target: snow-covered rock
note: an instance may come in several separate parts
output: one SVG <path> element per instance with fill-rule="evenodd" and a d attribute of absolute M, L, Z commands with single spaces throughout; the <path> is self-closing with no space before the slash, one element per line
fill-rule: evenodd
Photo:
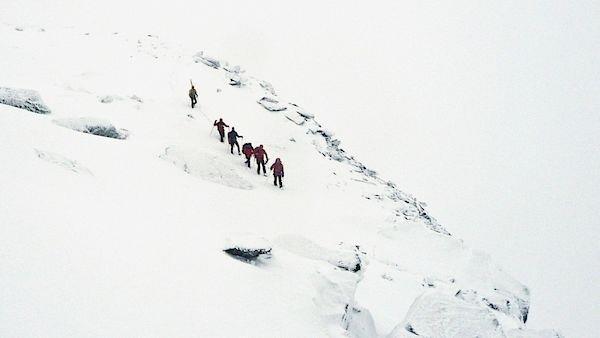
<path fill-rule="evenodd" d="M 0 104 L 4 104 L 23 109 L 40 114 L 50 114 L 51 110 L 46 106 L 38 92 L 30 89 L 18 89 L 14 88 L 0 87 Z"/>
<path fill-rule="evenodd" d="M 406 337 L 406 332 L 419 336 L 430 337 L 483 337 L 494 338 L 492 337 L 504 338 L 505 335 L 498 321 L 489 310 L 470 304 L 459 299 L 439 292 L 431 292 L 423 295 L 416 299 L 405 318 L 391 333 L 388 338 Z"/>
<path fill-rule="evenodd" d="M 85 117 L 79 118 L 65 118 L 52 120 L 54 123 L 60 126 L 84 133 L 110 138 L 118 139 L 122 140 L 127 138 L 129 136 L 129 132 L 125 129 L 118 129 L 113 124 L 106 120 L 102 119 Z"/>
<path fill-rule="evenodd" d="M 274 98 L 265 96 L 261 98 L 258 102 L 258 103 L 266 109 L 273 112 L 277 112 L 282 111 L 287 109 L 287 107 Z"/>
<path fill-rule="evenodd" d="M 216 59 L 209 56 L 205 55 L 203 51 L 200 51 L 193 56 L 194 61 L 197 63 L 201 62 L 202 63 L 212 68 L 218 69 L 222 66 L 221 65 L 220 61 Z"/>

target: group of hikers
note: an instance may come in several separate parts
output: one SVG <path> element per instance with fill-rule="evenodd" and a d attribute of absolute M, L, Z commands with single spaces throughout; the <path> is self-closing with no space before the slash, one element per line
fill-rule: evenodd
<path fill-rule="evenodd" d="M 227 134 L 227 139 L 230 146 L 230 153 L 234 155 L 234 146 L 235 146 L 239 155 L 244 154 L 246 159 L 245 162 L 250 169 L 251 165 L 251 159 L 253 155 L 257 165 L 257 174 L 260 175 L 262 167 L 263 175 L 266 175 L 266 165 L 269 161 L 269 157 L 262 144 L 255 148 L 253 147 L 251 143 L 244 143 L 240 152 L 240 147 L 238 142 L 238 138 L 244 138 L 242 135 L 238 134 L 234 127 L 231 127 L 231 129 Z M 270 170 L 273 171 L 274 181 L 275 186 L 283 187 L 282 180 L 284 173 L 284 168 L 280 158 L 277 158 L 274 163 L 270 166 Z M 225 127 L 230 128 L 220 117 L 219 121 L 215 120 L 213 125 L 216 126 L 220 137 L 220 142 L 224 143 L 225 133 Z"/>
<path fill-rule="evenodd" d="M 234 154 L 234 145 L 237 149 L 238 155 L 244 154 L 246 158 L 245 162 L 250 169 L 251 165 L 251 159 L 253 155 L 257 165 L 257 174 L 260 175 L 262 166 L 263 175 L 266 176 L 266 165 L 269 161 L 269 157 L 262 144 L 255 148 L 249 143 L 243 144 L 241 150 L 238 142 L 238 138 L 243 138 L 243 136 L 238 134 L 234 127 L 231 127 L 231 129 L 227 134 L 227 139 L 230 146 L 230 150 L 231 154 Z M 270 168 L 273 173 L 274 179 L 274 185 L 283 188 L 282 179 L 284 176 L 284 168 L 280 158 L 277 158 Z M 219 121 L 215 120 L 213 126 L 216 126 L 220 137 L 220 142 L 224 143 L 225 133 L 225 128 L 230 128 L 220 117 Z M 191 100 L 191 107 L 194 108 L 197 103 L 197 99 L 198 95 L 196 90 L 193 85 L 189 91 L 189 96 Z"/>

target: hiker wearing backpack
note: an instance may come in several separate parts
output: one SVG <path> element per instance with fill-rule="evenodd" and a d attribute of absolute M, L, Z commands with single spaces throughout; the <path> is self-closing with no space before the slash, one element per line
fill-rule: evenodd
<path fill-rule="evenodd" d="M 190 90 L 189 91 L 189 96 L 191 100 L 191 107 L 194 108 L 196 103 L 197 103 L 197 99 L 198 95 L 196 90 L 194 86 L 192 85 Z"/>
<path fill-rule="evenodd" d="M 220 136 L 220 142 L 224 143 L 225 131 L 224 127 L 230 127 L 224 122 L 223 121 L 221 117 L 218 122 L 215 119 L 213 126 L 217 126 L 218 131 Z"/>
<path fill-rule="evenodd" d="M 270 170 L 274 171 L 273 172 L 274 178 L 274 185 L 277 186 L 279 182 L 279 188 L 282 188 L 282 178 L 284 175 L 284 168 L 280 158 L 275 159 L 275 163 L 271 165 Z"/>
<path fill-rule="evenodd" d="M 239 144 L 237 140 L 239 138 L 244 138 L 236 132 L 234 127 L 232 127 L 230 132 L 226 135 L 228 136 L 228 141 L 230 145 L 230 150 L 232 155 L 233 153 L 233 149 L 234 145 L 237 146 L 238 155 L 241 155 Z"/>
<path fill-rule="evenodd" d="M 260 147 L 255 148 L 253 154 L 256 160 L 257 166 L 258 166 L 257 170 L 257 174 L 261 175 L 260 174 L 260 169 L 262 164 L 262 166 L 264 175 L 266 176 L 266 171 L 265 164 L 269 161 L 268 156 L 262 145 L 258 146 Z M 266 162 L 265 163 L 265 158 L 266 158 Z"/>
<path fill-rule="evenodd" d="M 251 143 L 245 143 L 242 147 L 242 153 L 245 155 L 246 159 L 246 163 L 249 169 L 251 167 L 250 160 L 253 154 L 254 150 L 254 149 Z"/>

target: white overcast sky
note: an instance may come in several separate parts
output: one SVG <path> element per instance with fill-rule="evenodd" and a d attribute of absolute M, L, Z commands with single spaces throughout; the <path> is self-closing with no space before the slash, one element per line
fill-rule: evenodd
<path fill-rule="evenodd" d="M 271 81 L 279 91 L 312 111 L 341 138 L 343 147 L 422 200 L 429 202 L 431 212 L 451 231 L 472 246 L 487 251 L 513 275 L 533 289 L 531 328 L 556 327 L 571 337 L 589 337 L 600 331 L 597 319 L 599 293 L 600 158 L 600 1 L 273 1 L 83 1 L 67 0 L 41 4 L 37 1 L 4 0 L 5 8 L 15 12 L 13 24 L 40 22 L 53 26 L 160 34 L 165 40 L 176 41 L 244 66 L 250 74 Z M 202 83 L 197 82 L 202 98 Z"/>

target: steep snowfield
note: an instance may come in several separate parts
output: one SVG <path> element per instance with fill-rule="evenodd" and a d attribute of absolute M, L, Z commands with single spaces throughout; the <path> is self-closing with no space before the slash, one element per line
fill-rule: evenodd
<path fill-rule="evenodd" d="M 48 29 L 2 25 L 1 87 L 37 91 L 51 114 L 38 114 L 2 103 L 0 111 L 0 337 L 116 337 L 121 336 L 192 337 L 344 337 L 410 336 L 448 337 L 481 336 L 487 337 L 558 336 L 555 332 L 528 332 L 525 324 L 529 307 L 529 290 L 502 271 L 485 253 L 474 251 L 451 235 L 426 212 L 425 205 L 397 188 L 345 152 L 335 136 L 291 99 L 279 97 L 270 85 L 207 53 L 182 48 L 152 35 L 129 35 L 123 32 L 91 33 L 74 28 Z M 219 143 L 211 122 L 220 117 L 254 145 L 264 144 L 271 161 L 280 156 L 286 168 L 283 191 L 273 186 L 271 179 L 256 174 L 256 164 L 246 169 L 241 156 L 231 155 L 226 145 Z M 269 246 L 271 254 L 255 262 L 240 261 L 223 252 L 227 246 Z M 199 106 L 190 110 L 187 95 L 190 75 L 199 91 Z"/>

